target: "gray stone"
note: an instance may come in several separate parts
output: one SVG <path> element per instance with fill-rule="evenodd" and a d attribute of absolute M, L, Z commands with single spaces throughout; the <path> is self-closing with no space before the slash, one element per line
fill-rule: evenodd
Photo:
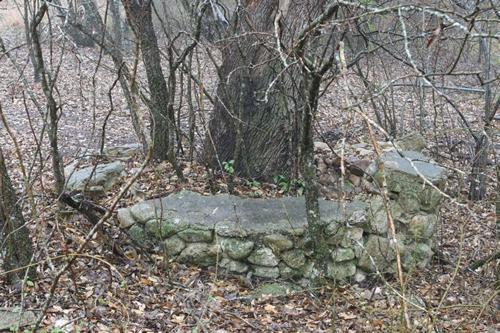
<path fill-rule="evenodd" d="M 223 258 L 221 262 L 220 261 L 220 266 L 228 271 L 241 274 L 247 272 L 248 270 L 248 265 L 244 263 L 234 260 L 227 258 Z"/>
<path fill-rule="evenodd" d="M 416 268 L 422 269 L 427 265 L 432 257 L 433 253 L 431 249 L 427 244 L 422 243 L 418 244 L 414 243 L 413 244 L 407 245 L 402 248 L 401 255 L 402 264 L 404 269 L 410 271 L 414 270 Z"/>
<path fill-rule="evenodd" d="M 368 222 L 368 218 L 366 212 L 364 211 L 354 211 L 353 213 L 348 220 L 349 224 L 358 226 L 362 226 L 366 224 Z"/>
<path fill-rule="evenodd" d="M 241 240 L 232 238 L 228 238 L 221 241 L 221 247 L 223 252 L 233 259 L 238 260 L 246 258 L 252 251 L 254 247 L 254 242 L 250 241 Z"/>
<path fill-rule="evenodd" d="M 281 259 L 290 267 L 295 269 L 299 269 L 303 267 L 306 262 L 306 259 L 303 251 L 298 249 L 296 249 L 292 250 L 286 251 L 281 254 Z"/>
<path fill-rule="evenodd" d="M 0 331 L 22 331 L 21 328 L 25 326 L 31 325 L 35 323 L 37 318 L 34 312 L 27 310 L 23 310 L 18 307 L 6 308 L 8 307 L 2 307 L 0 310 Z"/>
<path fill-rule="evenodd" d="M 388 229 L 388 220 L 387 213 L 383 210 L 378 210 L 374 215 L 370 222 L 371 229 L 374 233 L 381 234 L 386 234 Z"/>
<path fill-rule="evenodd" d="M 131 238 L 133 240 L 138 243 L 142 245 L 146 243 L 147 239 L 146 235 L 143 228 L 136 224 L 134 224 L 127 230 L 128 234 Z"/>
<path fill-rule="evenodd" d="M 356 271 L 356 267 L 355 263 L 353 261 L 349 262 L 343 262 L 339 263 L 333 262 L 329 262 L 327 265 L 327 277 L 338 281 L 342 281 L 350 277 L 355 275 Z"/>
<path fill-rule="evenodd" d="M 120 228 L 125 229 L 129 228 L 131 226 L 136 223 L 135 219 L 134 218 L 130 212 L 130 209 L 126 208 L 122 208 L 117 210 L 117 216 L 119 223 Z"/>
<path fill-rule="evenodd" d="M 334 262 L 342 262 L 351 260 L 355 258 L 355 254 L 353 250 L 351 249 L 341 248 L 337 248 L 331 253 L 331 257 Z"/>
<path fill-rule="evenodd" d="M 270 248 L 262 247 L 264 248 L 260 248 L 253 251 L 248 258 L 248 261 L 253 264 L 257 265 L 262 266 L 272 267 L 278 265 L 278 260 L 271 249 Z"/>
<path fill-rule="evenodd" d="M 280 273 L 279 272 L 279 268 L 277 267 L 256 266 L 255 266 L 253 268 L 253 275 L 258 277 L 269 278 L 278 278 Z"/>
<path fill-rule="evenodd" d="M 407 135 L 400 138 L 400 139 L 396 140 L 396 144 L 400 150 L 422 152 L 426 147 L 426 141 L 424 137 L 420 134 L 418 133 L 413 133 L 408 135 Z"/>
<path fill-rule="evenodd" d="M 212 266 L 216 264 L 218 255 L 218 246 L 213 245 L 204 243 L 191 243 L 193 244 L 188 244 L 186 248 L 181 252 L 177 260 L 182 263 L 195 264 L 201 266 Z"/>
<path fill-rule="evenodd" d="M 172 236 L 172 237 L 165 239 L 162 243 L 163 248 L 169 256 L 175 256 L 179 254 L 186 246 L 185 242 L 183 240 L 176 236 Z"/>
<path fill-rule="evenodd" d="M 388 190 L 392 192 L 402 192 L 408 185 L 413 187 L 415 183 L 424 183 L 423 179 L 418 175 L 420 174 L 429 181 L 437 185 L 441 183 L 446 177 L 446 170 L 438 165 L 432 164 L 428 158 L 420 153 L 412 151 L 402 151 L 403 158 L 396 152 L 384 153 L 378 162 L 374 163 L 368 168 L 367 172 L 375 178 L 380 184 L 380 176 L 378 168 L 379 163 L 384 163 Z"/>
<path fill-rule="evenodd" d="M 215 231 L 219 236 L 226 237 L 232 237 L 243 238 L 248 236 L 248 232 L 241 227 L 242 226 L 232 221 L 224 221 L 217 223 L 215 226 Z"/>
<path fill-rule="evenodd" d="M 353 279 L 354 279 L 355 282 L 360 283 L 366 280 L 367 276 L 367 274 L 363 271 L 359 269 L 356 269 L 356 272 Z"/>
<path fill-rule="evenodd" d="M 280 234 L 272 234 L 264 236 L 263 240 L 264 244 L 268 246 L 270 248 L 276 253 L 278 253 L 282 251 L 291 249 L 293 246 L 293 242 L 287 237 Z"/>
<path fill-rule="evenodd" d="M 77 171 L 66 173 L 67 181 L 67 189 L 70 191 L 79 190 L 83 190 L 85 186 L 89 187 L 94 186 L 101 186 L 104 190 L 108 190 L 115 185 L 124 171 L 125 168 L 123 163 L 119 161 L 116 161 L 111 163 L 98 165 L 93 173 L 94 166 L 87 167 Z"/>
<path fill-rule="evenodd" d="M 130 208 L 129 207 L 130 213 L 138 222 L 143 224 L 150 220 L 155 219 L 160 217 L 156 210 L 154 206 L 147 202 L 144 202 L 134 205 Z"/>
<path fill-rule="evenodd" d="M 213 235 L 212 230 L 205 230 L 194 228 L 188 228 L 181 231 L 179 231 L 177 235 L 182 239 L 187 242 L 193 243 L 194 242 L 203 242 L 208 243 L 212 242 L 213 238 Z"/>
<path fill-rule="evenodd" d="M 138 223 L 144 223 L 151 219 L 161 218 L 171 220 L 173 224 L 178 224 L 182 227 L 198 227 L 202 229 L 214 229 L 219 236 L 228 237 L 245 237 L 250 234 L 255 235 L 268 235 L 274 233 L 291 234 L 295 231 L 301 231 L 307 228 L 307 223 L 304 197 L 291 197 L 256 199 L 242 198 L 226 194 L 211 196 L 205 196 L 189 191 L 181 191 L 163 198 L 151 200 L 132 206 L 130 211 Z M 332 201 L 320 200 L 320 213 L 324 221 L 343 220 L 343 208 L 341 203 Z M 367 204 L 358 201 L 346 203 L 347 217 L 354 211 L 364 209 Z"/>
<path fill-rule="evenodd" d="M 317 151 L 330 152 L 331 150 L 327 143 L 323 142 L 314 142 L 314 150 Z"/>
<path fill-rule="evenodd" d="M 111 147 L 110 147 L 104 150 L 104 155 L 105 155 L 112 158 L 128 158 L 132 157 L 137 154 L 142 152 L 142 145 L 138 143 L 131 143 L 127 144 L 117 146 Z"/>
<path fill-rule="evenodd" d="M 416 215 L 410 220 L 408 230 L 410 236 L 413 240 L 417 241 L 421 241 L 430 239 L 434 233 L 434 230 L 437 219 L 435 215 Z"/>
<path fill-rule="evenodd" d="M 340 243 L 341 246 L 348 248 L 355 247 L 359 246 L 359 243 L 363 243 L 362 242 L 364 231 L 362 228 L 352 227 L 346 227 L 345 230 L 344 236 L 341 242 Z"/>
<path fill-rule="evenodd" d="M 389 239 L 374 235 L 370 235 L 365 245 L 365 248 L 361 257 L 358 262 L 358 266 L 362 269 L 369 272 L 375 272 L 377 269 L 382 272 L 391 265 L 395 258 L 395 252 L 393 248 L 390 244 Z M 376 266 L 376 268 L 372 263 L 372 258 Z"/>
<path fill-rule="evenodd" d="M 148 234 L 153 236 L 159 239 L 164 239 L 173 235 L 178 232 L 178 226 L 174 224 L 170 223 L 170 221 L 166 220 L 160 220 L 157 219 L 153 220 L 149 220 L 145 225 L 145 229 Z"/>
<path fill-rule="evenodd" d="M 298 269 L 293 269 L 287 265 L 283 262 L 280 262 L 278 266 L 279 268 L 280 273 L 280 277 L 287 279 L 298 278 L 303 276 L 302 271 Z"/>

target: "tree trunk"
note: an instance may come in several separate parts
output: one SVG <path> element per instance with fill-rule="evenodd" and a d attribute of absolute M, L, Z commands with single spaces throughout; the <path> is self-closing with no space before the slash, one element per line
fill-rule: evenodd
<path fill-rule="evenodd" d="M 234 15 L 230 29 L 234 29 L 234 35 L 241 35 L 232 39 L 222 49 L 222 65 L 219 71 L 218 99 L 209 127 L 211 137 L 206 140 L 205 155 L 221 169 L 221 162 L 234 160 L 235 172 L 242 176 L 253 178 L 269 178 L 275 175 L 296 175 L 299 167 L 298 154 L 300 131 L 298 116 L 301 102 L 294 103 L 294 97 L 304 84 L 298 68 L 290 69 L 281 76 L 277 76 L 284 67 L 274 51 L 276 47 L 275 39 L 268 37 L 274 34 L 274 20 L 279 8 L 279 0 L 255 1 L 246 0 L 243 9 Z M 283 39 L 290 39 L 299 24 L 303 24 L 301 20 L 293 19 L 302 5 L 296 5 L 297 12 L 289 12 L 287 22 L 289 29 Z M 292 72 L 299 74 L 294 77 Z"/>
<path fill-rule="evenodd" d="M 122 26 L 122 22 L 120 8 L 120 1 L 118 0 L 110 0 L 110 8 L 112 20 L 113 28 L 113 38 L 115 46 L 117 49 L 122 50 L 123 30 Z"/>
<path fill-rule="evenodd" d="M 142 54 L 142 58 L 146 71 L 151 100 L 150 107 L 153 120 L 153 130 L 154 144 L 153 157 L 162 160 L 167 160 L 169 156 L 170 143 L 169 136 L 170 127 L 168 110 L 169 100 L 169 94 L 161 66 L 161 58 L 157 40 L 152 20 L 152 2 L 148 0 L 135 1 L 129 0 L 122 0 L 128 19 L 138 38 L 140 43 Z"/>
<path fill-rule="evenodd" d="M 47 108 L 49 117 L 48 136 L 50 141 L 52 165 L 55 182 L 55 189 L 58 196 L 64 191 L 65 179 L 62 159 L 59 152 L 58 145 L 58 111 L 60 107 L 57 104 L 53 96 L 54 83 L 46 71 L 42 50 L 39 38 L 38 25 L 40 24 L 48 9 L 47 4 L 43 3 L 36 14 L 32 23 L 31 24 L 31 34 L 35 59 L 36 59 L 36 69 L 41 75 L 41 82 L 44 95 L 45 95 Z"/>
<path fill-rule="evenodd" d="M 27 275 L 30 279 L 35 279 L 35 268 L 15 270 L 26 266 L 31 263 L 33 252 L 32 243 L 29 237 L 29 231 L 25 225 L 24 218 L 6 168 L 3 152 L 0 147 L 0 242 L 5 248 L 0 248 L 0 254 L 4 254 L 3 267 L 6 272 L 13 271 L 7 274 L 8 280 L 11 282 L 22 279 Z"/>

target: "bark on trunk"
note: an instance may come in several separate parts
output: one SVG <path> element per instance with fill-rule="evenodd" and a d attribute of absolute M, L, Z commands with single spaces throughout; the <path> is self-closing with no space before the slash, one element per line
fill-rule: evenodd
<path fill-rule="evenodd" d="M 12 271 L 7 274 L 8 280 L 11 282 L 22 279 L 27 275 L 30 279 L 34 279 L 36 272 L 34 268 L 16 270 L 16 269 L 27 266 L 31 263 L 33 252 L 32 243 L 29 235 L 29 231 L 25 225 L 25 221 L 14 190 L 9 177 L 5 163 L 4 156 L 0 147 L 0 243 L 6 248 L 0 248 L 0 254 L 4 254 L 3 267 L 6 272 Z"/>
<path fill-rule="evenodd" d="M 299 167 L 298 152 L 300 133 L 300 128 L 298 119 L 301 102 L 295 99 L 297 91 L 302 91 L 303 79 L 298 68 L 290 69 L 280 76 L 283 66 L 275 51 L 276 43 L 274 37 L 274 21 L 281 2 L 276 0 L 264 1 L 252 1 L 248 0 L 233 19 L 231 28 L 238 37 L 230 39 L 222 49 L 223 62 L 219 72 L 218 99 L 209 127 L 211 138 L 207 138 L 205 148 L 206 157 L 220 167 L 222 162 L 234 160 L 235 170 L 238 175 L 253 178 L 267 178 L 277 175 L 296 175 Z M 282 37 L 283 41 L 291 40 L 294 32 L 308 20 L 296 20 L 301 11 L 306 12 L 307 4 L 291 4 L 284 19 L 287 30 Z"/>

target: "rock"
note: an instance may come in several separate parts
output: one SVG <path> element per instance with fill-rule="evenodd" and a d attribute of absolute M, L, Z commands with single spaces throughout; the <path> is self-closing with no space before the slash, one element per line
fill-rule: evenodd
<path fill-rule="evenodd" d="M 261 266 L 265 266 L 270 267 L 277 266 L 279 261 L 278 260 L 271 249 L 269 248 L 264 247 L 253 251 L 248 258 L 248 261 L 253 264 Z"/>
<path fill-rule="evenodd" d="M 232 238 L 228 238 L 221 241 L 221 247 L 223 252 L 233 259 L 238 260 L 246 258 L 252 251 L 254 247 L 254 242 L 250 241 L 240 240 Z"/>
<path fill-rule="evenodd" d="M 203 242 L 208 243 L 212 242 L 213 236 L 213 234 L 211 230 L 206 230 L 194 228 L 188 228 L 181 231 L 179 231 L 177 235 L 182 239 L 187 242 L 193 243 L 194 242 Z"/>
<path fill-rule="evenodd" d="M 348 221 L 350 225 L 361 226 L 367 224 L 368 220 L 367 216 L 365 211 L 363 211 L 357 210 L 359 211 L 354 211 L 352 215 L 349 217 Z"/>
<path fill-rule="evenodd" d="M 377 268 L 379 271 L 384 272 L 385 269 L 390 266 L 395 259 L 395 252 L 393 248 L 390 244 L 389 239 L 374 235 L 370 235 L 365 245 L 365 248 L 361 257 L 358 262 L 358 266 L 362 269 L 369 272 L 375 272 Z M 372 263 L 372 258 L 376 266 L 375 268 Z"/>
<path fill-rule="evenodd" d="M 274 251 L 272 252 L 278 253 L 285 250 L 291 249 L 293 246 L 293 242 L 287 237 L 281 234 L 272 234 L 264 236 L 263 241 L 265 245 L 266 245 Z"/>
<path fill-rule="evenodd" d="M 279 268 L 277 267 L 256 266 L 255 266 L 253 268 L 253 275 L 258 277 L 267 278 L 278 278 L 279 276 Z"/>
<path fill-rule="evenodd" d="M 110 163 L 97 165 L 93 174 L 94 166 L 87 167 L 66 175 L 67 179 L 67 183 L 66 188 L 70 191 L 82 191 L 85 187 L 100 186 L 105 191 L 110 189 L 117 183 L 125 168 L 123 163 L 119 161 L 117 161 Z"/>
<path fill-rule="evenodd" d="M 186 248 L 181 252 L 177 260 L 182 263 L 195 264 L 201 266 L 212 266 L 216 264 L 218 251 L 218 247 L 211 244 L 201 243 L 191 243 L 193 244 L 188 244 Z"/>
<path fill-rule="evenodd" d="M 180 238 L 176 236 L 172 236 L 172 237 L 166 239 L 162 242 L 162 246 L 166 253 L 170 256 L 175 256 L 179 254 L 186 246 L 185 242 Z"/>
<path fill-rule="evenodd" d="M 430 246 L 424 243 L 419 243 L 414 246 L 411 251 L 412 263 L 412 267 L 414 264 L 417 268 L 421 269 L 425 268 L 429 263 L 432 258 L 433 252 Z"/>
<path fill-rule="evenodd" d="M 130 209 L 126 208 L 122 208 L 117 210 L 117 216 L 119 223 L 120 228 L 125 229 L 129 228 L 131 226 L 136 223 L 135 219 L 134 218 L 130 212 Z"/>
<path fill-rule="evenodd" d="M 221 262 L 220 261 L 220 266 L 228 271 L 241 274 L 247 272 L 249 268 L 247 264 L 227 258 L 223 258 Z"/>
<path fill-rule="evenodd" d="M 134 205 L 130 208 L 129 207 L 130 213 L 133 217 L 134 217 L 136 221 L 143 224 L 150 220 L 152 220 L 160 217 L 161 213 L 157 212 L 154 206 L 147 202 L 144 202 Z"/>
<path fill-rule="evenodd" d="M 367 274 L 363 271 L 359 269 L 356 269 L 356 272 L 353 279 L 354 279 L 355 282 L 360 283 L 366 280 Z"/>
<path fill-rule="evenodd" d="M 9 308 L 7 307 L 2 307 L 0 310 L 0 331 L 9 331 L 14 332 L 21 331 L 22 327 L 34 324 L 37 318 L 34 312 L 16 307 Z"/>
<path fill-rule="evenodd" d="M 247 231 L 243 229 L 240 225 L 230 221 L 223 221 L 221 222 L 216 224 L 215 227 L 215 231 L 219 236 L 226 237 L 233 237 L 242 238 L 247 237 L 248 233 Z"/>
<path fill-rule="evenodd" d="M 359 246 L 359 243 L 362 243 L 362 240 L 364 232 L 365 231 L 361 228 L 355 227 L 346 227 L 344 235 L 339 245 L 343 247 L 350 248 L 355 248 Z"/>
<path fill-rule="evenodd" d="M 141 245 L 145 244 L 147 240 L 147 238 L 143 228 L 136 224 L 134 224 L 129 228 L 127 232 L 131 239 L 135 241 L 137 243 Z"/>
<path fill-rule="evenodd" d="M 371 155 L 372 153 L 373 155 L 373 151 L 371 150 L 366 149 L 362 148 L 358 148 L 357 150 L 356 148 L 356 153 L 357 151 L 358 155 L 362 157 Z"/>
<path fill-rule="evenodd" d="M 434 235 L 434 230 L 437 219 L 435 215 L 416 215 L 410 220 L 409 225 L 408 231 L 410 236 L 416 241 L 424 241 L 432 238 L 433 233 Z"/>
<path fill-rule="evenodd" d="M 418 133 L 414 133 L 407 135 L 397 140 L 396 139 L 396 144 L 400 150 L 422 152 L 426 147 L 426 141 L 424 137 L 420 134 Z"/>
<path fill-rule="evenodd" d="M 128 143 L 130 144 L 126 144 L 113 147 L 110 147 L 104 150 L 104 155 L 105 155 L 112 158 L 125 158 L 127 159 L 133 156 L 142 152 L 142 145 L 138 143 Z"/>
<path fill-rule="evenodd" d="M 355 275 L 356 271 L 356 266 L 354 262 L 340 262 L 342 263 L 329 262 L 327 266 L 327 277 L 328 277 L 334 280 L 341 281 L 342 281 L 350 277 Z"/>
<path fill-rule="evenodd" d="M 354 187 L 359 187 L 361 185 L 362 177 L 352 174 L 350 174 L 348 180 L 352 183 Z"/>
<path fill-rule="evenodd" d="M 254 290 L 251 294 L 254 298 L 261 298 L 274 297 L 285 296 L 295 292 L 298 292 L 302 290 L 299 286 L 290 283 L 280 282 L 275 283 L 264 283 Z"/>
<path fill-rule="evenodd" d="M 178 232 L 179 229 L 177 225 L 173 224 L 168 220 L 160 220 L 157 219 L 153 220 L 149 220 L 145 225 L 145 229 L 148 234 L 153 236 L 160 240 L 171 236 Z"/>
<path fill-rule="evenodd" d="M 368 147 L 368 144 L 363 142 L 355 144 L 354 143 L 351 147 L 355 149 L 364 148 Z"/>
<path fill-rule="evenodd" d="M 287 279 L 298 278 L 302 276 L 302 274 L 301 270 L 295 269 L 293 269 L 287 265 L 283 262 L 280 262 L 278 266 L 279 268 L 280 273 L 280 277 Z"/>
<path fill-rule="evenodd" d="M 306 262 L 306 259 L 303 251 L 298 249 L 293 249 L 295 250 L 290 250 L 282 253 L 281 255 L 281 259 L 290 267 L 295 269 L 299 269 L 303 267 Z"/>
<path fill-rule="evenodd" d="M 327 152 L 331 152 L 331 150 L 327 143 L 321 142 L 314 142 L 314 150 L 317 151 Z"/>
<path fill-rule="evenodd" d="M 342 262 L 351 260 L 355 258 L 354 250 L 350 249 L 342 248 L 338 248 L 331 252 L 331 257 L 334 262 Z"/>
<path fill-rule="evenodd" d="M 429 158 L 417 152 L 411 151 L 402 151 L 404 158 L 395 152 L 384 153 L 381 157 L 380 161 L 371 164 L 367 171 L 371 175 L 380 183 L 380 176 L 378 172 L 378 163 L 384 163 L 388 189 L 389 191 L 398 193 L 402 191 L 408 186 L 415 186 L 416 183 L 425 183 L 415 169 L 428 180 L 436 185 L 442 182 L 446 177 L 446 170 L 440 166 L 430 163 Z"/>
<path fill-rule="evenodd" d="M 371 230 L 376 233 L 379 234 L 386 234 L 388 229 L 388 222 L 387 213 L 383 210 L 379 210 L 379 211 L 375 213 L 370 222 Z"/>

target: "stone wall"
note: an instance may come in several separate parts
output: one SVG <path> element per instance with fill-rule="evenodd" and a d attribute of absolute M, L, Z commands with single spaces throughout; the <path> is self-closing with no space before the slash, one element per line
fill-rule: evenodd
<path fill-rule="evenodd" d="M 189 191 L 181 191 L 167 197 L 143 202 L 117 211 L 120 224 L 136 242 L 164 251 L 169 257 L 178 262 L 202 266 L 218 266 L 232 273 L 245 274 L 267 278 L 307 278 L 314 274 L 312 254 L 305 250 L 308 239 L 306 235 L 306 223 L 304 197 L 290 197 L 267 199 L 247 199 L 225 194 L 214 196 L 205 196 Z M 384 163 L 392 215 L 396 224 L 398 244 L 405 269 L 422 268 L 428 264 L 432 255 L 432 238 L 438 219 L 438 210 L 441 197 L 438 191 L 423 181 L 422 176 L 438 187 L 443 187 L 445 179 L 445 170 L 431 163 L 424 155 L 414 152 L 404 152 L 406 159 L 392 152 L 384 154 L 380 161 L 372 163 L 368 170 L 374 180 L 373 185 L 375 192 L 380 178 L 378 163 Z M 327 276 L 334 280 L 362 280 L 377 270 L 383 273 L 393 273 L 395 269 L 395 244 L 389 241 L 387 217 L 381 196 L 373 194 L 352 202 L 344 203 L 320 200 L 320 213 L 328 236 L 331 253 L 327 266 Z"/>

